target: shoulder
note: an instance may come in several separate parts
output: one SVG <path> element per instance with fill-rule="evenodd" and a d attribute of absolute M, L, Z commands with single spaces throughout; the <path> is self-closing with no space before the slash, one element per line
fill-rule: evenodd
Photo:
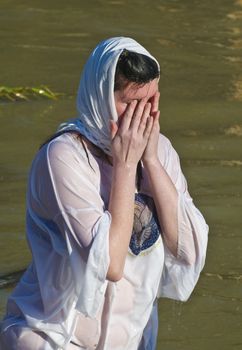
<path fill-rule="evenodd" d="M 171 147 L 171 142 L 165 135 L 160 133 L 159 136 L 159 146 L 164 147 L 162 148 L 167 149 Z"/>
<path fill-rule="evenodd" d="M 164 168 L 178 189 L 183 189 L 182 191 L 187 188 L 186 181 L 183 174 L 179 155 L 168 138 L 161 134 L 160 135 L 158 147 L 158 155 L 161 162 Z"/>
<path fill-rule="evenodd" d="M 70 133 L 65 133 L 53 139 L 43 146 L 39 151 L 34 159 L 32 167 L 36 168 L 45 167 L 49 169 L 55 169 L 58 171 L 59 168 L 67 168 L 73 171 L 83 172 L 87 173 L 95 171 L 97 174 L 99 168 L 97 163 L 95 159 L 89 151 L 83 147 L 82 143 L 78 140 L 76 136 Z"/>
<path fill-rule="evenodd" d="M 73 134 L 69 133 L 65 133 L 57 137 L 52 140 L 47 144 L 43 147 L 45 147 L 44 153 L 45 151 L 47 155 L 52 158 L 61 157 L 73 157 L 77 154 L 80 156 L 84 155 L 84 149 L 82 145 Z"/>
<path fill-rule="evenodd" d="M 88 166 L 90 169 L 90 165 L 95 168 L 97 167 L 97 163 L 91 152 L 89 151 L 88 147 L 84 146 L 84 145 L 76 135 L 71 133 L 66 133 L 60 136 L 59 136 L 50 142 L 47 146 L 46 151 L 48 159 L 50 162 L 56 159 L 61 160 L 67 161 L 69 163 L 73 163 L 73 162 L 78 164 L 82 167 Z"/>
<path fill-rule="evenodd" d="M 159 137 L 158 146 L 158 155 L 161 162 L 164 167 L 166 168 L 170 162 L 174 160 L 178 157 L 177 153 L 173 147 L 171 141 L 164 135 L 160 133 Z"/>

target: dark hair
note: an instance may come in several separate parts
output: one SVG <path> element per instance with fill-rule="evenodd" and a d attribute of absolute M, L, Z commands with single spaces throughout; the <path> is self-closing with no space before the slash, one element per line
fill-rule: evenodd
<path fill-rule="evenodd" d="M 128 83 L 133 82 L 137 84 L 145 84 L 159 77 L 160 73 L 158 65 L 155 60 L 154 60 L 148 56 L 134 52 L 124 49 L 120 55 L 117 63 L 116 68 L 114 86 L 114 91 L 119 90 L 125 87 Z"/>

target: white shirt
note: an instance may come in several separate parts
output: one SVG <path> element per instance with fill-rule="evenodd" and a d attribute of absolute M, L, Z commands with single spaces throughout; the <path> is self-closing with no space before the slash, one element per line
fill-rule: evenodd
<path fill-rule="evenodd" d="M 164 246 L 161 234 L 153 243 L 136 255 L 129 249 L 126 260 L 123 278 L 117 283 L 107 282 L 106 276 L 109 265 L 109 231 L 111 216 L 107 209 L 111 184 L 112 166 L 88 151 L 89 161 L 81 143 L 73 135 L 63 134 L 44 146 L 38 153 L 33 162 L 29 177 L 27 200 L 27 236 L 33 257 L 33 261 L 10 297 L 8 304 L 8 313 L 3 323 L 3 330 L 7 330 L 10 325 L 17 325 L 44 332 L 56 345 L 58 349 L 67 349 L 70 340 L 86 349 L 113 350 L 137 350 L 142 334 L 151 314 L 153 303 L 157 297 L 167 297 L 185 301 L 190 295 L 198 279 L 205 261 L 208 228 L 201 213 L 194 205 L 187 189 L 186 181 L 181 170 L 178 156 L 166 136 L 160 135 L 158 152 L 161 163 L 171 178 L 178 191 L 178 224 L 179 238 L 177 259 Z M 151 196 L 145 169 L 140 191 L 143 195 Z"/>

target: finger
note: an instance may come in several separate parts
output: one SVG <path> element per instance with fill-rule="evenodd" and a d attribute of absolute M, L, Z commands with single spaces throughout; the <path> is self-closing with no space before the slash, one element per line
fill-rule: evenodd
<path fill-rule="evenodd" d="M 143 135 L 145 139 L 148 139 L 149 137 L 154 124 L 154 118 L 150 116 L 147 119 L 146 127 L 144 131 L 144 134 Z"/>
<path fill-rule="evenodd" d="M 160 111 L 155 112 L 152 116 L 153 120 L 153 126 L 151 132 L 152 134 L 153 130 L 155 132 L 159 129 L 160 131 L 160 125 L 159 121 Z"/>
<path fill-rule="evenodd" d="M 110 132 L 111 140 L 113 140 L 118 130 L 118 126 L 114 121 L 110 120 Z"/>
<path fill-rule="evenodd" d="M 129 129 L 134 112 L 137 104 L 137 100 L 133 100 L 130 104 L 129 103 L 124 114 L 121 118 L 120 116 L 119 122 L 120 132 L 125 131 Z"/>
<path fill-rule="evenodd" d="M 151 113 L 153 114 L 153 113 L 158 111 L 159 107 L 159 103 L 160 93 L 158 90 L 153 97 Z"/>
<path fill-rule="evenodd" d="M 140 122 L 139 126 L 139 130 L 142 132 L 144 132 L 145 129 L 147 124 L 147 119 L 149 118 L 151 109 L 151 103 L 146 103 L 144 108 L 142 116 Z"/>
<path fill-rule="evenodd" d="M 158 123 L 159 124 L 160 111 L 159 110 L 155 112 L 153 117 L 154 119 L 154 123 Z"/>
<path fill-rule="evenodd" d="M 147 100 L 143 99 L 139 101 L 134 112 L 130 125 L 130 128 L 137 130 L 139 127 L 142 117 L 143 116 L 146 104 L 146 101 Z"/>
<path fill-rule="evenodd" d="M 153 120 L 153 124 L 150 136 L 151 138 L 153 134 L 154 137 L 155 136 L 160 132 L 160 128 L 159 117 L 160 113 L 158 110 L 155 114 L 155 116 L 152 116 Z"/>

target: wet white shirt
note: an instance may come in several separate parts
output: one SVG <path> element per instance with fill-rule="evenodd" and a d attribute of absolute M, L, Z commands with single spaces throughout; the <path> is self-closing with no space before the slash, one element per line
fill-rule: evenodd
<path fill-rule="evenodd" d="M 39 151 L 34 161 L 30 172 L 27 199 L 27 237 L 34 259 L 9 299 L 7 313 L 2 328 L 4 332 L 16 325 L 22 334 L 32 329 L 46 336 L 43 347 L 34 347 L 34 335 L 31 349 L 73 349 L 69 346 L 84 349 L 113 350 L 137 350 L 145 327 L 150 317 L 155 300 L 161 296 L 185 301 L 190 295 L 198 279 L 205 261 L 208 228 L 201 213 L 195 206 L 187 190 L 186 181 L 180 168 L 179 157 L 166 137 L 160 134 L 158 154 L 161 162 L 178 190 L 178 228 L 179 232 L 178 257 L 174 257 L 164 245 L 162 235 L 150 236 L 147 244 L 135 246 L 141 237 L 136 237 L 130 246 L 125 265 L 123 278 L 117 283 L 107 282 L 106 277 L 109 264 L 109 231 L 111 216 L 107 209 L 111 184 L 112 166 L 100 158 L 88 151 L 89 161 L 81 143 L 72 134 L 65 134 L 53 140 Z M 137 199 L 138 205 L 151 196 L 147 177 L 143 169 L 144 174 L 140 191 L 141 197 Z M 27 341 L 31 345 L 31 331 Z M 15 349 L 28 349 L 24 346 Z M 137 252 L 136 247 L 142 248 Z"/>

